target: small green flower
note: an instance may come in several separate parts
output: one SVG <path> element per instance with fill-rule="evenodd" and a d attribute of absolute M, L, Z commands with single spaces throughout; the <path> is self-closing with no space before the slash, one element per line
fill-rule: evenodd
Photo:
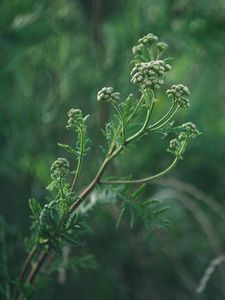
<path fill-rule="evenodd" d="M 65 177 L 69 172 L 69 167 L 70 169 L 69 162 L 66 158 L 59 158 L 52 164 L 51 169 L 52 173 L 51 176 L 53 180 L 58 180 Z"/>
<path fill-rule="evenodd" d="M 120 93 L 118 92 L 113 92 L 113 88 L 111 87 L 105 87 L 101 89 L 97 94 L 97 100 L 100 101 L 108 101 L 106 102 L 116 101 L 120 100 Z"/>

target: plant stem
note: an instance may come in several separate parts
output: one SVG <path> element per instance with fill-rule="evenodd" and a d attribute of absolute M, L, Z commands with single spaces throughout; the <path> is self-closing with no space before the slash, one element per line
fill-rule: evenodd
<path fill-rule="evenodd" d="M 147 177 L 139 179 L 129 180 L 102 180 L 98 183 L 103 184 L 136 184 L 148 182 L 155 179 L 159 178 L 163 176 L 173 169 L 178 161 L 181 157 L 187 145 L 187 140 L 189 139 L 186 139 L 183 143 L 178 154 L 171 164 L 164 170 L 154 175 Z"/>
<path fill-rule="evenodd" d="M 81 192 L 79 196 L 77 197 L 77 201 L 72 204 L 70 208 L 71 213 L 80 205 L 87 196 L 94 188 L 97 183 L 99 183 L 99 180 L 103 174 L 106 168 L 112 159 L 114 158 L 122 151 L 123 147 L 121 146 L 115 150 L 111 155 L 106 157 L 98 171 L 96 175 L 92 181 L 85 190 Z"/>
<path fill-rule="evenodd" d="M 79 128 L 80 140 L 80 150 L 78 160 L 77 167 L 75 172 L 76 172 L 73 182 L 71 186 L 71 192 L 73 191 L 76 185 L 78 178 L 80 172 L 82 159 L 84 150 L 84 136 L 82 128 Z"/>
<path fill-rule="evenodd" d="M 180 108 L 180 106 L 177 106 L 175 110 L 173 112 L 163 123 L 156 127 L 154 127 L 150 126 L 149 129 L 150 130 L 157 130 L 161 128 L 167 124 L 173 117 Z"/>
<path fill-rule="evenodd" d="M 32 259 L 34 256 L 37 250 L 37 246 L 34 246 L 30 252 L 29 253 L 25 261 L 21 271 L 18 279 L 19 283 L 21 282 L 24 277 L 26 273 L 26 271 L 27 271 Z M 16 300 L 18 296 L 18 294 L 19 292 L 17 287 L 16 286 L 13 298 L 14 299 Z"/>
<path fill-rule="evenodd" d="M 159 124 L 167 118 L 172 111 L 175 106 L 175 104 L 173 104 L 165 115 L 160 119 L 149 127 L 149 129 L 151 129 L 158 125 Z"/>
<path fill-rule="evenodd" d="M 151 117 L 155 102 L 155 99 L 152 99 L 150 107 L 147 108 L 147 113 L 146 118 L 142 127 L 140 130 L 130 137 L 128 138 L 126 142 L 127 144 L 133 141 L 142 135 L 146 129 L 149 123 Z"/>
<path fill-rule="evenodd" d="M 176 164 L 179 159 L 177 156 L 169 166 L 168 168 L 152 176 L 147 177 L 139 179 L 133 180 L 108 180 L 110 181 L 105 180 L 101 180 L 100 183 L 101 184 L 135 184 L 144 183 L 160 177 L 161 177 L 170 171 Z"/>
<path fill-rule="evenodd" d="M 42 251 L 39 256 L 36 262 L 31 270 L 31 271 L 28 276 L 26 283 L 28 284 L 29 283 L 33 283 L 34 280 L 36 276 L 43 264 L 48 255 L 47 251 L 43 250 Z"/>

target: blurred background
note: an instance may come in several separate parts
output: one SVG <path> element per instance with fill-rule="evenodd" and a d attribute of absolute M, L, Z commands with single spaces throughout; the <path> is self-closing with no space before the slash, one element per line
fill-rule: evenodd
<path fill-rule="evenodd" d="M 216 269 L 202 294 L 195 293 L 200 280 L 211 260 L 224 252 L 225 192 L 225 47 L 225 2 L 221 0 L 166 0 L 113 0 L 62 0 L 46 1 L 15 0 L 11 1 L 3 0 L 0 4 L 0 152 L 1 161 L 0 170 L 1 215 L 7 225 L 5 240 L 10 275 L 14 276 L 18 273 L 25 256 L 24 245 L 24 236 L 29 236 L 30 223 L 28 201 L 31 196 L 43 202 L 50 179 L 50 164 L 62 154 L 56 142 L 69 142 L 71 137 L 65 128 L 67 111 L 72 107 L 79 108 L 90 115 L 88 132 L 91 142 L 91 151 L 82 173 L 83 183 L 93 176 L 102 155 L 101 145 L 105 144 L 100 128 L 104 127 L 111 113 L 110 107 L 101 106 L 96 100 L 96 93 L 104 86 L 112 86 L 125 97 L 136 89 L 131 85 L 129 74 L 131 69 L 132 47 L 140 37 L 151 32 L 169 44 L 168 56 L 175 58 L 172 64 L 173 69 L 168 76 L 165 88 L 177 83 L 182 83 L 188 86 L 191 92 L 191 108 L 177 116 L 177 123 L 193 121 L 203 134 L 188 147 L 184 160 L 164 179 L 147 187 L 145 196 L 160 199 L 170 207 L 165 216 L 171 223 L 169 230 L 154 226 L 151 232 L 147 232 L 141 222 L 131 230 L 125 221 L 117 230 L 115 226 L 119 209 L 114 205 L 101 205 L 90 216 L 89 223 L 94 234 L 87 235 L 87 250 L 95 256 L 97 268 L 82 269 L 79 273 L 68 272 L 65 281 L 59 284 L 57 271 L 47 287 L 33 299 L 131 300 L 160 299 L 225 299 L 225 269 L 222 264 Z M 170 156 L 165 152 L 167 145 L 158 138 L 141 140 L 141 152 L 130 151 L 114 167 L 115 174 L 131 174 L 139 177 L 157 172 L 168 164 Z M 164 112 L 166 99 L 162 97 L 158 110 Z"/>

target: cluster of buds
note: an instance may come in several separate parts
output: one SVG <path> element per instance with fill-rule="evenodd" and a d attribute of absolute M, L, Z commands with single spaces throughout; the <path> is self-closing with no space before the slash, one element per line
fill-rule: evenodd
<path fill-rule="evenodd" d="M 185 108 L 189 108 L 190 106 L 189 99 L 187 98 L 190 94 L 189 89 L 185 86 L 182 84 L 178 84 L 176 85 L 172 85 L 171 88 L 166 91 L 166 95 L 167 94 L 169 98 L 172 98 L 173 102 L 179 104 L 180 107 Z"/>
<path fill-rule="evenodd" d="M 150 47 L 152 44 L 158 40 L 158 37 L 154 35 L 151 33 L 149 33 L 149 34 L 145 36 L 138 40 L 138 45 L 134 46 L 132 50 L 133 50 L 133 54 L 135 55 L 139 55 L 143 54 L 143 52 L 146 47 Z"/>
<path fill-rule="evenodd" d="M 171 66 L 167 64 L 162 60 L 154 60 L 148 63 L 139 63 L 135 65 L 131 72 L 131 77 L 132 75 L 131 82 L 135 84 L 137 84 L 136 83 L 141 85 L 145 88 L 158 89 L 160 88 L 164 81 L 163 80 L 166 72 L 170 70 Z"/>
<path fill-rule="evenodd" d="M 158 38 L 158 37 L 151 33 L 150 33 L 145 36 L 139 39 L 138 42 L 141 45 L 150 46 L 159 39 Z"/>
<path fill-rule="evenodd" d="M 185 123 L 181 125 L 181 129 L 184 130 L 185 133 L 190 137 L 195 137 L 199 135 L 200 133 L 197 128 L 196 125 L 191 122 L 186 122 L 188 123 Z"/>
<path fill-rule="evenodd" d="M 111 87 L 105 87 L 101 89 L 97 94 L 97 100 L 99 101 L 103 101 L 112 102 L 120 100 L 120 93 L 118 92 L 113 92 L 113 88 Z"/>
<path fill-rule="evenodd" d="M 69 168 L 70 168 L 68 159 L 63 158 L 59 158 L 52 164 L 51 169 L 52 172 L 51 176 L 53 180 L 58 180 L 64 178 L 69 172 Z"/>
<path fill-rule="evenodd" d="M 73 108 L 69 110 L 68 114 L 69 120 L 68 118 L 68 123 L 66 127 L 69 128 L 74 128 L 81 127 L 83 125 L 84 121 L 83 117 L 82 116 L 82 111 L 79 109 L 75 109 Z"/>
<path fill-rule="evenodd" d="M 156 49 L 157 47 L 158 52 L 162 53 L 163 52 L 168 48 L 168 45 L 167 44 L 163 42 L 160 42 L 156 44 Z"/>
<path fill-rule="evenodd" d="M 168 151 L 172 153 L 176 156 L 179 157 L 183 153 L 179 153 L 181 152 L 181 147 L 186 143 L 189 138 L 194 138 L 200 134 L 200 133 L 197 129 L 196 125 L 191 122 L 188 122 L 181 125 L 180 128 L 182 130 L 178 136 L 179 137 L 172 140 L 171 139 L 169 146 L 167 150 Z"/>
<path fill-rule="evenodd" d="M 181 137 L 181 135 L 179 135 L 178 138 L 172 139 L 169 144 L 169 146 L 167 150 L 169 152 L 173 154 L 177 157 L 181 157 L 182 153 L 181 154 L 182 150 L 181 151 L 182 147 L 182 146 L 184 142 L 187 138 L 187 136 L 186 135 Z"/>

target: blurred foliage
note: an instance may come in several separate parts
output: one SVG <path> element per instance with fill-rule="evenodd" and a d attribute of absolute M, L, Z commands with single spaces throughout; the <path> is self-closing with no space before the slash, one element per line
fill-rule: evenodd
<path fill-rule="evenodd" d="M 1 243 L 4 235 L 8 255 L 1 254 L 9 263 L 9 271 L 13 277 L 18 273 L 24 257 L 23 236 L 28 234 L 29 223 L 28 200 L 32 196 L 41 201 L 45 193 L 44 187 L 49 183 L 49 166 L 60 152 L 57 146 L 58 141 L 66 142 L 70 137 L 64 134 L 64 116 L 70 107 L 78 107 L 93 116 L 89 122 L 89 135 L 92 142 L 92 149 L 83 178 L 84 183 L 93 176 L 98 162 L 93 158 L 102 151 L 97 145 L 103 141 L 99 128 L 107 122 L 110 112 L 108 106 L 96 106 L 96 93 L 102 86 L 113 85 L 125 98 L 132 87 L 128 80 L 130 69 L 128 63 L 131 56 L 130 49 L 138 38 L 149 32 L 155 33 L 170 44 L 169 52 L 177 60 L 166 84 L 179 83 L 179 78 L 185 78 L 184 84 L 191 88 L 191 111 L 182 114 L 182 122 L 190 118 L 204 134 L 190 146 L 185 156 L 185 161 L 180 163 L 172 175 L 183 180 L 178 182 L 173 180 L 149 186 L 147 194 L 167 202 L 170 208 L 165 214 L 174 226 L 166 231 L 154 227 L 151 232 L 146 232 L 142 224 L 137 224 L 131 231 L 126 223 L 115 229 L 119 209 L 103 204 L 99 214 L 93 213 L 90 221 L 94 232 L 93 236 L 87 236 L 87 243 L 91 253 L 95 254 L 98 268 L 83 270 L 78 274 L 68 271 L 64 284 L 59 285 L 57 271 L 50 290 L 44 292 L 35 299 L 118 299 L 224 299 L 224 283 L 225 270 L 223 266 L 216 270 L 202 295 L 196 294 L 195 290 L 210 260 L 224 251 L 223 229 L 225 217 L 223 205 L 225 192 L 225 165 L 224 161 L 225 145 L 225 109 L 224 98 L 225 94 L 224 75 L 225 60 L 224 56 L 225 4 L 223 0 L 188 0 L 149 1 L 121 0 L 110 1 L 96 0 L 57 0 L 53 1 L 3 0 L 0 4 L 0 102 L 1 108 L 0 131 L 0 148 L 1 164 L 0 171 L 1 213 L 9 226 L 6 236 L 1 233 Z M 153 138 L 154 143 L 144 139 L 141 143 L 142 152 L 135 155 L 126 152 L 126 161 L 123 157 L 111 167 L 120 175 L 131 174 L 134 168 L 141 175 L 163 168 L 167 162 L 167 157 L 162 153 L 159 141 Z M 159 107 L 162 111 L 167 107 L 166 97 Z"/>

